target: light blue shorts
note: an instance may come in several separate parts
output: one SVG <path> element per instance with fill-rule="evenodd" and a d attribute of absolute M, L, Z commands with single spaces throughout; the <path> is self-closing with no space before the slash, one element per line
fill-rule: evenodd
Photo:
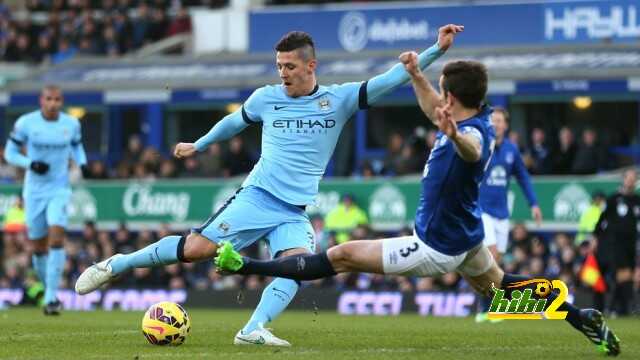
<path fill-rule="evenodd" d="M 25 210 L 27 230 L 29 239 L 35 240 L 40 239 L 46 236 L 48 232 L 48 227 L 53 226 L 60 226 L 66 229 L 68 222 L 67 206 L 71 197 L 71 190 L 62 190 L 47 196 L 29 197 L 25 197 Z"/>
<path fill-rule="evenodd" d="M 191 230 L 200 234 L 217 244 L 223 241 L 230 241 L 236 251 L 244 248 L 263 238 L 267 241 L 272 258 L 277 256 L 279 252 L 294 248 L 303 248 L 315 253 L 315 245 L 314 232 L 307 214 L 302 208 L 286 203 L 264 190 L 254 186 L 249 186 L 241 189 L 232 197 L 213 215 L 200 227 Z"/>

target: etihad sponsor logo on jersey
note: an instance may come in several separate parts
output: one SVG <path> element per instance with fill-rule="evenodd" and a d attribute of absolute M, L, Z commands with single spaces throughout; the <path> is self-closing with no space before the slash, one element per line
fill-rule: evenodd
<path fill-rule="evenodd" d="M 35 148 L 42 150 L 60 150 L 64 149 L 70 145 L 68 142 L 62 143 L 52 143 L 36 142 L 32 142 L 31 145 Z"/>
<path fill-rule="evenodd" d="M 326 119 L 324 120 L 275 120 L 273 123 L 273 127 L 277 129 L 282 129 L 282 132 L 287 133 L 310 134 L 327 134 L 329 129 L 336 127 L 336 121 L 331 119 Z"/>

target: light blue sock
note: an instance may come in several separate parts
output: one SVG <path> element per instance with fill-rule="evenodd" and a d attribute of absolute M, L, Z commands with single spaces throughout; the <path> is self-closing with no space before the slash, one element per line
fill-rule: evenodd
<path fill-rule="evenodd" d="M 167 236 L 158 241 L 132 253 L 121 256 L 113 260 L 111 264 L 113 274 L 119 274 L 134 268 L 141 268 L 172 264 L 178 262 L 177 249 L 181 236 L 174 235 Z"/>
<path fill-rule="evenodd" d="M 289 304 L 295 295 L 299 287 L 298 283 L 293 280 L 281 278 L 276 278 L 264 289 L 261 300 L 249 321 L 242 330 L 245 335 L 256 329 L 259 323 L 266 324 L 276 318 Z"/>
<path fill-rule="evenodd" d="M 46 271 L 45 290 L 44 303 L 46 304 L 57 301 L 57 292 L 63 273 L 66 258 L 66 254 L 64 248 L 50 248 L 47 262 Z"/>
<path fill-rule="evenodd" d="M 38 276 L 40 282 L 44 284 L 46 283 L 47 265 L 48 257 L 47 253 L 42 254 L 38 254 L 34 253 L 32 256 L 32 264 Z"/>

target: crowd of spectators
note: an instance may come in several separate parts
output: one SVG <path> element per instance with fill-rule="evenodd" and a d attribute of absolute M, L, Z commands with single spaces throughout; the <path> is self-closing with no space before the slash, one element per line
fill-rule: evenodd
<path fill-rule="evenodd" d="M 242 138 L 236 137 L 230 140 L 226 146 L 217 143 L 212 145 L 205 151 L 196 156 L 178 162 L 169 154 L 162 155 L 159 151 L 152 147 L 144 147 L 139 137 L 134 135 L 129 140 L 127 150 L 121 160 L 111 172 L 103 161 L 98 160 L 90 162 L 88 179 L 153 179 L 198 178 L 205 177 L 209 178 L 232 177 L 248 173 L 256 162 L 258 155 L 252 153 L 246 148 Z"/>
<path fill-rule="evenodd" d="M 178 161 L 169 153 L 164 154 L 152 147 L 143 145 L 141 138 L 134 134 L 129 140 L 127 148 L 120 161 L 110 168 L 103 160 L 90 161 L 88 165 L 88 171 L 84 178 L 88 180 L 126 180 L 130 179 L 141 180 L 191 178 L 226 178 L 244 175 L 250 172 L 260 155 L 248 150 L 241 137 L 235 137 L 226 144 L 212 144 L 208 149 L 197 156 Z M 20 182 L 24 175 L 24 171 L 8 164 L 2 155 L 4 151 L 0 145 L 0 183 L 8 184 Z M 79 169 L 73 167 L 70 173 L 72 182 L 78 181 L 82 175 Z"/>
<path fill-rule="evenodd" d="M 532 128 L 530 139 L 523 138 L 518 132 L 510 131 L 509 139 L 520 149 L 525 164 L 530 173 L 536 175 L 584 175 L 593 174 L 618 167 L 615 157 L 607 155 L 606 145 L 599 141 L 596 131 L 592 128 L 585 128 L 579 132 L 579 140 L 575 130 L 563 125 L 559 130 L 556 139 L 549 138 L 542 128 Z M 434 145 L 437 131 L 421 129 L 410 135 L 397 133 L 391 134 L 388 141 L 386 156 L 382 161 L 366 161 L 360 166 L 359 173 L 365 177 L 380 175 L 390 176 L 416 174 L 422 172 L 425 161 Z"/>
<path fill-rule="evenodd" d="M 0 1 L 0 60 L 10 62 L 24 62 L 33 64 L 46 63 L 59 63 L 75 56 L 96 56 L 118 57 L 145 45 L 173 35 L 192 31 L 187 7 L 197 5 L 224 6 L 227 1 L 217 0 L 181 1 L 159 0 L 146 1 L 138 0 L 105 0 L 101 1 L 89 0 L 29 0 L 22 11 L 23 16 L 17 17 Z M 44 17 L 33 16 L 40 12 Z"/>

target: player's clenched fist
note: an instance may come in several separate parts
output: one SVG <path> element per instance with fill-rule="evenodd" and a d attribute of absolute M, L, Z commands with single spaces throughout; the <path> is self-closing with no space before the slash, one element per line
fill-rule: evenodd
<path fill-rule="evenodd" d="M 447 51 L 453 42 L 454 36 L 464 30 L 464 26 L 452 24 L 449 24 L 439 28 L 438 40 L 438 44 L 441 51 Z"/>
<path fill-rule="evenodd" d="M 411 75 L 418 75 L 421 71 L 418 65 L 418 56 L 416 52 L 411 51 L 409 52 L 405 52 L 400 55 L 399 59 L 404 66 L 407 72 Z"/>
<path fill-rule="evenodd" d="M 192 156 L 196 151 L 195 145 L 192 143 L 178 143 L 175 148 L 174 151 L 174 156 L 177 158 L 184 158 Z"/>

